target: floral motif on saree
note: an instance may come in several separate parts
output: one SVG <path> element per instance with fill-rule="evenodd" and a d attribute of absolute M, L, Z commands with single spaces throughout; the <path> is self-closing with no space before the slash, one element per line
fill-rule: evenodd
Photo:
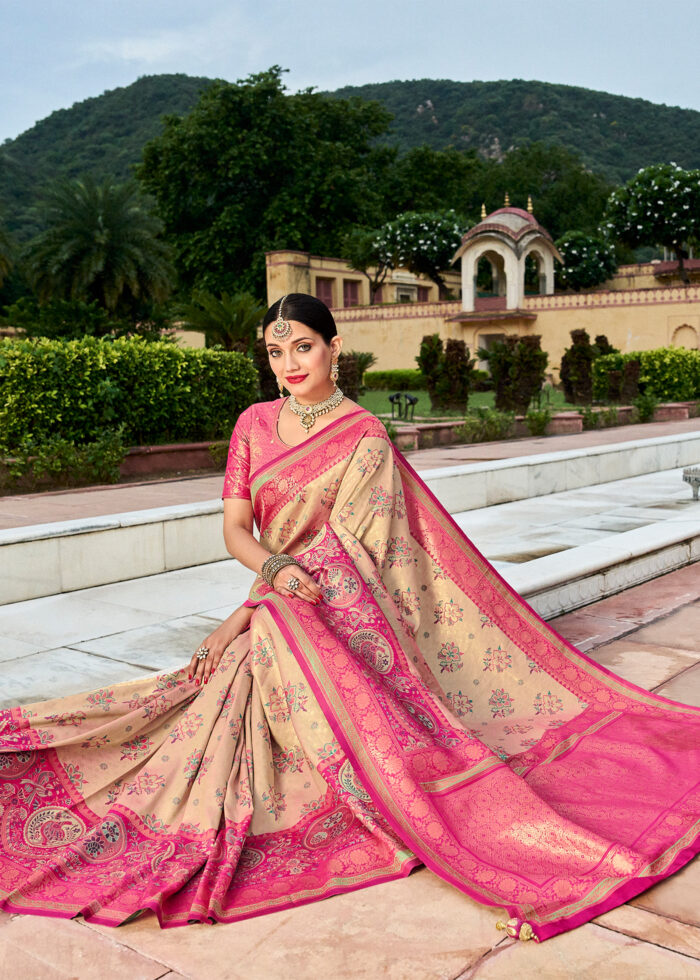
<path fill-rule="evenodd" d="M 224 495 L 250 496 L 261 538 L 270 550 L 292 552 L 323 587 L 320 607 L 278 596 L 258 578 L 247 603 L 255 608 L 249 630 L 232 644 L 206 688 L 194 688 L 182 671 L 0 714 L 0 908 L 66 916 L 81 913 L 96 922 L 115 924 L 151 908 L 165 927 L 195 921 L 232 921 L 405 875 L 420 862 L 480 902 L 507 908 L 514 933 L 544 940 L 625 901 L 686 863 L 700 848 L 700 711 L 648 693 L 607 672 L 563 641 L 499 578 L 391 445 L 380 422 L 362 410 L 337 420 L 295 448 L 283 447 L 276 434 L 277 403 L 251 407 L 233 437 Z"/>

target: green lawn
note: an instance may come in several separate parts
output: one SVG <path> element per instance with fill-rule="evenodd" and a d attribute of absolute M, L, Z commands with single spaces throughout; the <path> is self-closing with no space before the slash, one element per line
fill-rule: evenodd
<path fill-rule="evenodd" d="M 391 406 L 387 398 L 393 391 L 367 390 L 359 399 L 360 404 L 375 415 L 391 413 Z M 561 411 L 575 408 L 565 401 L 564 394 L 557 389 L 547 386 L 544 391 L 542 406 L 549 404 L 553 411 Z M 430 400 L 427 391 L 415 391 L 409 393 L 418 397 L 419 401 L 415 407 L 415 416 L 431 417 L 435 414 L 431 410 Z M 492 391 L 472 393 L 469 398 L 469 408 L 485 407 L 494 408 L 494 395 Z M 450 416 L 461 417 L 461 413 L 442 413 L 441 417 Z"/>

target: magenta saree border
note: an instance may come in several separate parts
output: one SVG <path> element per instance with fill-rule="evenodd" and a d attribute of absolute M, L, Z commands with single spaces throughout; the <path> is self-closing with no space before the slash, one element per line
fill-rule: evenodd
<path fill-rule="evenodd" d="M 363 784 L 372 797 L 373 802 L 399 839 L 418 856 L 421 862 L 439 877 L 482 905 L 506 909 L 510 917 L 522 924 L 521 911 L 517 906 L 491 900 L 451 875 L 426 853 L 419 838 L 410 842 L 405 841 L 404 831 L 374 789 L 370 776 L 355 752 L 333 710 L 331 703 L 276 602 L 263 598 L 255 605 L 264 605 L 294 654 L 334 734 L 363 780 Z M 585 923 L 610 910 L 619 906 L 629 899 L 645 891 L 682 867 L 700 852 L 700 832 L 692 842 L 678 852 L 673 861 L 665 871 L 656 875 L 629 879 L 612 888 L 604 898 L 569 916 L 564 916 L 548 923 L 530 923 L 535 937 L 541 941 Z"/>
<path fill-rule="evenodd" d="M 462 537 L 468 540 L 470 547 L 508 594 L 525 607 L 538 623 L 569 651 L 599 672 L 646 698 L 687 710 L 688 714 L 700 713 L 700 707 L 684 704 L 654 693 L 638 686 L 599 664 L 577 648 L 562 636 L 530 606 L 528 602 L 509 584 L 491 564 L 468 537 L 399 450 L 394 447 L 394 453 L 411 476 L 423 485 L 423 491 L 443 517 L 458 533 Z M 445 569 L 448 575 L 450 569 Z"/>

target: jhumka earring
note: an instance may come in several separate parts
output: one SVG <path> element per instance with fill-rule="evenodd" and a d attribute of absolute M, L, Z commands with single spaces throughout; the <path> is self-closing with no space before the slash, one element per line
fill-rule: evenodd
<path fill-rule="evenodd" d="M 330 377 L 332 381 L 336 384 L 337 382 L 339 373 L 337 361 L 333 361 L 331 366 Z"/>
<path fill-rule="evenodd" d="M 282 382 L 278 379 L 277 382 L 279 391 L 279 395 L 280 397 L 284 397 L 284 390 Z"/>

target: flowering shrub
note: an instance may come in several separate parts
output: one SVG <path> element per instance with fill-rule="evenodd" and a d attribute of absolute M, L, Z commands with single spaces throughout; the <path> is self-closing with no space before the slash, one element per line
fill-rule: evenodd
<path fill-rule="evenodd" d="M 444 292 L 445 284 L 441 274 L 448 267 L 455 252 L 461 243 L 463 229 L 454 210 L 440 212 L 403 212 L 380 229 L 374 247 L 385 256 L 391 256 L 390 262 L 393 267 L 404 267 L 415 273 L 429 276 Z"/>
<path fill-rule="evenodd" d="M 685 170 L 674 163 L 653 165 L 640 170 L 628 183 L 612 192 L 608 201 L 603 229 L 608 234 L 616 236 L 632 247 L 643 245 L 661 245 L 673 250 L 682 263 L 684 243 L 697 236 L 700 229 L 700 170 Z"/>
<path fill-rule="evenodd" d="M 589 235 L 579 231 L 569 231 L 555 243 L 562 256 L 563 263 L 556 268 L 557 284 L 563 288 L 577 291 L 593 287 L 612 277 L 616 271 L 617 265 L 613 246 L 601 237 Z"/>

